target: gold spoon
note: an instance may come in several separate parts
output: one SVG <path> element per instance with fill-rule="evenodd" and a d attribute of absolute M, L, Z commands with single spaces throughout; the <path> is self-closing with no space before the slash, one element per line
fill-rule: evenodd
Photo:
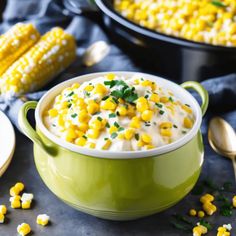
<path fill-rule="evenodd" d="M 223 119 L 219 117 L 214 117 L 210 122 L 208 132 L 208 139 L 211 146 L 217 153 L 232 160 L 235 176 L 235 181 L 236 179 L 236 135 L 234 130 L 230 124 Z"/>
<path fill-rule="evenodd" d="M 88 67 L 92 66 L 98 63 L 104 59 L 108 54 L 110 51 L 110 46 L 104 41 L 97 41 L 87 48 L 82 57 L 82 61 L 83 65 L 87 66 Z"/>

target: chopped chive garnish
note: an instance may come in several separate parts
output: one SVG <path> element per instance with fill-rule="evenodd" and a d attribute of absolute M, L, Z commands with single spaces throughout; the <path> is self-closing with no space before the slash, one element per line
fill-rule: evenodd
<path fill-rule="evenodd" d="M 139 138 L 139 134 L 137 132 L 135 135 L 135 138 L 138 142 Z"/>
<path fill-rule="evenodd" d="M 212 3 L 210 4 L 212 4 L 218 7 L 226 7 L 226 5 L 222 2 L 218 0 L 214 0 L 210 2 Z"/>
<path fill-rule="evenodd" d="M 102 114 L 100 113 L 102 112 L 98 112 L 94 113 L 94 115 Z"/>
<path fill-rule="evenodd" d="M 51 125 L 54 127 L 56 127 L 56 125 L 54 124 Z"/>
<path fill-rule="evenodd" d="M 149 95 L 147 95 L 143 96 L 147 99 L 149 98 Z"/>
<path fill-rule="evenodd" d="M 112 97 L 112 100 L 117 104 L 118 104 L 118 100 L 116 98 Z"/>
<path fill-rule="evenodd" d="M 188 132 L 183 130 L 182 133 L 182 134 L 186 134 Z"/>
<path fill-rule="evenodd" d="M 119 135 L 115 132 L 111 134 L 111 138 L 114 139 Z"/>
<path fill-rule="evenodd" d="M 145 126 L 150 127 L 148 126 L 152 126 L 150 125 L 152 124 L 145 122 Z"/>
<path fill-rule="evenodd" d="M 89 85 L 92 85 L 92 83 L 89 83 Z"/>
<path fill-rule="evenodd" d="M 71 102 L 70 105 L 69 103 L 67 107 L 70 108 L 72 106 Z"/>
<path fill-rule="evenodd" d="M 89 97 L 90 95 L 90 93 L 86 91 L 84 91 L 85 95 L 85 96 Z"/>
<path fill-rule="evenodd" d="M 69 97 L 73 95 L 74 95 L 74 91 L 73 91 L 66 96 Z"/>
<path fill-rule="evenodd" d="M 163 106 L 163 105 L 159 103 L 155 103 L 156 106 L 160 108 L 164 107 Z"/>
<path fill-rule="evenodd" d="M 72 118 L 76 118 L 77 116 L 77 114 L 75 113 L 71 115 Z"/>
<path fill-rule="evenodd" d="M 119 127 L 118 130 L 118 132 L 120 132 L 124 130 L 124 127 Z"/>
<path fill-rule="evenodd" d="M 143 77 L 142 79 L 141 77 L 141 81 L 144 81 Z"/>
<path fill-rule="evenodd" d="M 116 113 L 117 116 L 120 116 L 120 114 L 118 110 Z"/>
<path fill-rule="evenodd" d="M 173 127 L 175 128 L 179 128 L 174 124 Z"/>
<path fill-rule="evenodd" d="M 107 137 L 103 139 L 105 140 L 105 141 L 109 139 Z"/>
<path fill-rule="evenodd" d="M 160 109 L 159 114 L 163 115 L 165 112 L 166 111 L 161 110 Z"/>
<path fill-rule="evenodd" d="M 98 115 L 97 120 L 102 121 L 103 119 L 99 116 Z"/>
<path fill-rule="evenodd" d="M 116 122 L 114 122 L 114 126 L 118 128 L 120 127 L 118 123 Z"/>
<path fill-rule="evenodd" d="M 188 104 L 184 104 L 189 107 L 191 106 Z"/>
<path fill-rule="evenodd" d="M 110 124 L 108 123 L 106 123 L 105 127 L 108 128 L 110 128 Z"/>
<path fill-rule="evenodd" d="M 158 124 L 154 121 L 153 124 L 156 125 Z"/>
<path fill-rule="evenodd" d="M 86 139 L 87 139 L 87 136 L 83 135 L 82 137 Z"/>
<path fill-rule="evenodd" d="M 109 118 L 113 118 L 117 116 L 116 115 L 115 113 L 110 113 L 109 116 Z"/>
<path fill-rule="evenodd" d="M 169 99 L 169 101 L 174 102 L 173 98 L 170 96 Z"/>

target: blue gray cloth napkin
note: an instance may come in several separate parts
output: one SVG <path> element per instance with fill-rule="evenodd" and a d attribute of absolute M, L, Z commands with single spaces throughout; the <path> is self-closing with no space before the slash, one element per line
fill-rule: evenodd
<path fill-rule="evenodd" d="M 69 16 L 67 11 L 62 6 L 61 2 L 56 0 L 8 0 L 6 8 L 3 15 L 3 21 L 0 27 L 0 33 L 4 32 L 15 23 L 23 21 L 28 21 L 34 23 L 40 32 L 43 33 L 55 26 L 60 26 L 65 28 L 70 33 L 74 35 L 77 40 L 78 49 L 77 50 L 77 59 L 74 64 L 51 82 L 44 90 L 25 95 L 28 100 L 39 100 L 45 91 L 56 84 L 79 75 L 95 72 L 104 71 L 117 71 L 121 70 L 132 71 L 142 71 L 142 68 L 137 68 L 129 57 L 115 45 L 111 45 L 111 50 L 108 56 L 103 61 L 98 64 L 88 68 L 85 68 L 82 64 L 80 58 L 86 48 L 94 42 L 99 40 L 103 40 L 110 43 L 108 34 L 107 36 L 98 23 L 82 16 Z M 236 64 L 235 67 L 235 74 L 232 74 L 221 77 L 208 79 L 201 83 L 208 90 L 210 97 L 211 112 L 212 114 L 225 112 L 223 113 L 226 117 L 233 125 L 236 128 L 236 105 Z M 15 98 L 10 101 L 5 101 L 0 98 L 0 109 L 6 113 L 13 123 L 17 126 L 17 116 L 19 109 L 23 103 L 23 101 L 19 99 Z M 205 128 L 203 125 L 203 131 Z"/>

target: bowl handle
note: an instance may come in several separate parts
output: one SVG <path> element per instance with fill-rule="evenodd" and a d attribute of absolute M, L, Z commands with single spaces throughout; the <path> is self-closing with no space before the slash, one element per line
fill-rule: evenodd
<path fill-rule="evenodd" d="M 57 152 L 58 151 L 54 148 L 50 146 L 45 145 L 41 138 L 40 137 L 30 124 L 27 119 L 27 114 L 29 110 L 34 109 L 36 108 L 37 104 L 37 102 L 35 101 L 28 101 L 30 102 L 26 102 L 21 108 L 18 115 L 18 123 L 21 130 L 24 134 L 36 144 L 40 146 L 47 154 L 51 156 L 55 156 Z"/>
<path fill-rule="evenodd" d="M 209 101 L 209 96 L 207 91 L 200 83 L 193 81 L 188 81 L 181 84 L 181 88 L 182 87 L 186 89 L 192 89 L 196 91 L 199 95 L 201 98 L 202 102 L 201 107 L 203 117 L 206 112 L 208 107 Z"/>

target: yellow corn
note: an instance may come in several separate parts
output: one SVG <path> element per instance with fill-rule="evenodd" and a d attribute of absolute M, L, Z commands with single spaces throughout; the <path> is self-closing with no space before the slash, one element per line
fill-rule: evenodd
<path fill-rule="evenodd" d="M 160 102 L 160 98 L 157 94 L 153 94 L 151 95 L 149 100 L 156 103 Z"/>
<path fill-rule="evenodd" d="M 160 98 L 160 102 L 165 103 L 167 103 L 169 100 L 169 98 L 164 96 L 165 97 L 162 97 Z"/>
<path fill-rule="evenodd" d="M 22 235 L 20 236 L 25 236 L 29 234 L 31 231 L 30 225 L 26 223 L 22 223 L 21 225 L 18 225 L 17 230 L 18 234 Z"/>
<path fill-rule="evenodd" d="M 203 204 L 203 209 L 207 214 L 208 215 L 212 215 L 217 211 L 217 207 L 211 203 L 209 202 L 207 202 Z"/>
<path fill-rule="evenodd" d="M 97 129 L 89 129 L 87 132 L 87 136 L 92 139 L 97 139 L 99 137 L 100 133 L 101 132 Z"/>
<path fill-rule="evenodd" d="M 171 137 L 172 135 L 172 131 L 169 129 L 161 129 L 160 132 L 162 136 L 164 136 Z"/>
<path fill-rule="evenodd" d="M 170 122 L 162 122 L 160 125 L 161 130 L 162 129 L 166 129 L 174 127 L 172 126 L 174 125 Z"/>
<path fill-rule="evenodd" d="M 18 96 L 38 89 L 44 85 L 48 82 L 54 77 L 67 67 L 74 61 L 76 54 L 76 45 L 73 37 L 65 32 L 60 28 L 58 27 L 53 29 L 47 33 L 32 47 L 21 57 L 12 64 L 6 71 L 2 76 L 0 81 L 1 93 L 7 97 L 13 96 Z"/>
<path fill-rule="evenodd" d="M 31 205 L 31 201 L 27 200 L 29 201 L 23 201 L 21 205 L 22 209 L 30 209 Z"/>
<path fill-rule="evenodd" d="M 110 73 L 106 75 L 106 78 L 109 80 L 113 80 L 115 78 L 115 74 L 114 73 Z"/>
<path fill-rule="evenodd" d="M 200 199 L 200 202 L 204 204 L 205 203 L 214 201 L 214 196 L 210 194 L 206 193 L 208 194 L 204 194 Z"/>
<path fill-rule="evenodd" d="M 136 117 L 133 117 L 130 123 L 130 127 L 135 128 L 140 128 L 141 127 L 141 123 L 139 118 L 135 116 Z"/>
<path fill-rule="evenodd" d="M 32 24 L 27 24 L 19 23 L 15 25 L 12 28 L 4 34 L 0 36 L 0 46 L 1 44 L 0 51 L 0 76 L 12 65 L 14 61 L 15 61 L 22 55 L 32 46 L 39 40 L 40 36 L 39 32 L 37 30 Z"/>
<path fill-rule="evenodd" d="M 236 196 L 234 196 L 232 200 L 233 207 L 235 207 L 236 209 Z"/>
<path fill-rule="evenodd" d="M 191 216 L 196 216 L 197 214 L 196 210 L 194 209 L 190 209 L 189 214 Z"/>
<path fill-rule="evenodd" d="M 149 110 L 146 110 L 142 112 L 141 116 L 142 120 L 146 121 L 150 121 L 152 119 L 153 115 L 153 111 Z"/>
<path fill-rule="evenodd" d="M 193 124 L 192 120 L 187 117 L 185 117 L 184 120 L 184 127 L 189 129 L 192 128 Z"/>
<path fill-rule="evenodd" d="M 93 92 L 96 94 L 98 94 L 105 95 L 107 92 L 107 90 L 105 86 L 99 83 L 99 84 L 96 85 Z"/>
<path fill-rule="evenodd" d="M 99 105 L 94 101 L 90 101 L 88 104 L 87 109 L 89 114 L 93 115 L 95 113 L 99 111 Z"/>
<path fill-rule="evenodd" d="M 198 211 L 198 214 L 197 214 L 199 218 L 203 218 L 205 215 L 204 211 Z"/>
<path fill-rule="evenodd" d="M 146 134 L 142 134 L 141 137 L 142 141 L 148 144 L 152 142 L 152 139 L 150 135 Z"/>
<path fill-rule="evenodd" d="M 104 101 L 102 101 L 101 105 L 101 109 L 108 110 L 112 110 L 112 111 L 116 109 L 117 105 L 113 99 L 114 98 L 110 97 L 108 98 Z"/>
<path fill-rule="evenodd" d="M 202 225 L 198 225 L 194 227 L 193 230 L 193 236 L 200 236 L 207 233 L 207 231 L 208 231 L 206 227 Z"/>
<path fill-rule="evenodd" d="M 5 219 L 5 218 L 4 214 L 0 213 L 0 224 L 4 223 Z"/>
<path fill-rule="evenodd" d="M 79 136 L 83 136 L 80 134 L 82 134 L 87 131 L 89 127 L 87 123 L 84 122 L 83 124 L 83 122 L 79 124 L 78 127 L 80 131 L 83 131 L 76 134 Z"/>
<path fill-rule="evenodd" d="M 85 145 L 87 141 L 88 140 L 84 137 L 80 137 L 75 140 L 75 144 L 79 146 L 85 146 Z"/>
<path fill-rule="evenodd" d="M 103 126 L 102 121 L 101 121 L 97 119 L 96 119 L 92 121 L 91 121 L 89 125 L 89 126 L 91 129 L 95 129 L 99 130 L 102 129 Z"/>
<path fill-rule="evenodd" d="M 109 129 L 109 133 L 111 134 L 118 131 L 118 128 L 116 126 L 112 125 Z"/>
<path fill-rule="evenodd" d="M 45 214 L 42 214 L 37 216 L 36 223 L 40 225 L 45 226 L 49 223 L 50 217 L 49 216 Z"/>
<path fill-rule="evenodd" d="M 0 214 L 1 214 L 5 215 L 7 212 L 7 207 L 4 205 L 0 205 Z"/>
<path fill-rule="evenodd" d="M 128 112 L 125 106 L 120 106 L 117 108 L 117 112 L 118 112 L 120 116 L 126 116 Z"/>
<path fill-rule="evenodd" d="M 104 150 L 108 150 L 110 147 L 112 143 L 113 142 L 109 139 L 108 138 L 105 142 L 105 143 L 102 148 Z"/>
<path fill-rule="evenodd" d="M 125 139 L 130 140 L 133 138 L 135 131 L 134 133 L 134 129 L 130 128 L 126 130 L 125 129 L 124 135 Z"/>

